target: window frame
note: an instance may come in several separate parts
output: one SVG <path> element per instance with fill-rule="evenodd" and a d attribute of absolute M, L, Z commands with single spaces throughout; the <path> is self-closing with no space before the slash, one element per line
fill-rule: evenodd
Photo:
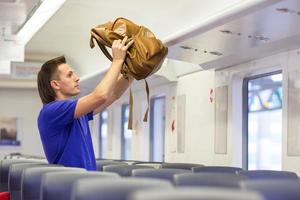
<path fill-rule="evenodd" d="M 105 110 L 99 113 L 99 158 L 105 158 L 103 154 L 104 152 L 102 150 L 102 133 L 103 135 L 102 130 L 102 124 L 105 123 L 106 123 L 108 127 L 108 116 L 106 120 L 104 120 L 102 114 L 104 113 L 102 112 L 107 112 L 107 116 L 108 115 L 108 111 L 106 110 Z"/>
<path fill-rule="evenodd" d="M 270 76 L 278 74 L 283 74 L 283 72 L 280 68 L 280 70 L 276 70 L 271 72 L 263 73 L 251 76 L 245 77 L 244 77 L 242 85 L 242 165 L 243 169 L 249 170 L 248 169 L 248 159 L 249 161 L 248 154 L 248 141 L 249 137 L 248 132 L 248 116 L 249 112 L 248 99 L 248 92 L 249 94 L 248 85 L 249 81 L 260 78 L 268 76 Z"/>
<path fill-rule="evenodd" d="M 156 100 L 163 99 L 164 101 L 164 123 L 166 119 L 166 97 L 164 96 L 158 96 L 156 97 L 152 97 L 150 100 L 150 118 L 149 135 L 149 161 L 155 162 L 154 161 L 154 156 L 153 152 L 154 148 L 154 114 L 153 116 L 154 110 L 154 104 Z M 165 132 L 164 130 L 163 139 L 163 146 L 162 148 L 164 151 L 165 147 Z M 165 153 L 163 150 L 162 161 L 163 163 L 165 159 Z"/>

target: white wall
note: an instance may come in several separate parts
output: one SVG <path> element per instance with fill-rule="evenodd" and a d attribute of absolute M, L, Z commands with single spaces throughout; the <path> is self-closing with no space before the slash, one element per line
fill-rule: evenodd
<path fill-rule="evenodd" d="M 210 94 L 210 89 L 214 88 L 214 71 L 201 71 L 189 75 L 183 76 L 178 79 L 177 88 L 175 92 L 175 112 L 176 114 L 179 105 L 176 104 L 176 98 L 181 95 L 186 95 L 185 116 L 185 144 L 182 152 L 178 151 L 178 137 L 175 136 L 179 131 L 175 129 L 174 133 L 170 132 L 165 133 L 169 141 L 172 141 L 167 145 L 170 149 L 166 149 L 166 162 L 181 162 L 200 163 L 208 165 L 213 163 L 214 125 L 214 104 L 209 101 Z M 175 126 L 181 123 L 175 118 Z"/>
<path fill-rule="evenodd" d="M 145 112 L 147 108 L 147 102 L 146 93 L 144 89 L 140 90 L 133 91 L 133 121 L 132 152 L 132 160 L 149 160 L 149 122 L 143 122 L 143 117 Z M 108 154 L 107 158 L 120 159 L 121 155 L 121 110 L 122 104 L 128 103 L 128 90 L 118 101 L 111 105 L 108 111 L 109 115 L 108 136 L 108 148 L 107 150 Z M 152 86 L 149 82 L 150 90 L 150 98 L 156 96 L 165 96 L 168 103 L 172 97 L 172 92 L 174 87 L 172 83 L 171 83 L 157 87 Z M 170 117 L 166 115 L 166 130 L 171 126 L 167 125 L 170 124 Z M 170 110 L 170 105 L 166 104 L 166 110 Z M 143 80 L 135 83 L 136 84 L 144 84 Z M 92 131 L 97 132 L 97 129 Z"/>
<path fill-rule="evenodd" d="M 41 142 L 37 127 L 37 117 L 42 104 L 38 95 L 37 89 L 10 89 L 0 88 L 0 117 L 17 117 L 19 120 L 19 125 L 18 136 L 21 140 L 21 146 L 0 146 L 0 157 L 1 159 L 6 155 L 12 152 L 20 152 L 24 154 L 27 154 L 39 156 L 44 156 Z"/>

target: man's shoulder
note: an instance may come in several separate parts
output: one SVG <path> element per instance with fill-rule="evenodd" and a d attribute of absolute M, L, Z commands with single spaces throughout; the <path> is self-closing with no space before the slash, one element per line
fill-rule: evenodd
<path fill-rule="evenodd" d="M 70 106 L 76 106 L 77 100 L 78 99 L 66 99 L 64 100 L 56 100 L 44 105 L 43 106 L 41 110 L 45 110 L 46 111 L 48 110 L 63 109 Z"/>
<path fill-rule="evenodd" d="M 47 124 L 47 126 L 53 126 L 57 127 L 60 126 L 64 126 L 74 121 L 74 114 L 76 106 L 77 100 L 78 99 L 67 99 L 65 100 L 57 100 L 44 105 L 43 106 L 40 111 L 38 118 L 38 124 L 40 125 Z"/>
<path fill-rule="evenodd" d="M 44 104 L 40 111 L 39 116 L 39 118 L 43 118 L 49 116 L 49 117 L 54 114 L 56 115 L 58 113 L 65 112 L 69 110 L 70 112 L 74 112 L 72 111 L 75 110 L 76 105 L 77 101 L 77 99 L 67 99 L 65 100 L 56 100 L 49 103 L 48 104 Z"/>

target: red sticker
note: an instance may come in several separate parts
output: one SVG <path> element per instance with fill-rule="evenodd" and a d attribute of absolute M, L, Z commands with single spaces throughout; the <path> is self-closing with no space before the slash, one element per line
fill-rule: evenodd
<path fill-rule="evenodd" d="M 172 122 L 171 129 L 173 133 L 175 129 L 175 120 L 173 120 Z"/>

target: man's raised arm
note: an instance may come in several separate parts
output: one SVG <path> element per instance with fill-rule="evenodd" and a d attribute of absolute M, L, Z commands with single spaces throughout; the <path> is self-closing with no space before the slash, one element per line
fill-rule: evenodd
<path fill-rule="evenodd" d="M 120 71 L 125 59 L 127 49 L 132 45 L 133 41 L 128 42 L 126 46 L 127 36 L 122 40 L 115 40 L 112 45 L 113 62 L 112 62 L 111 66 L 102 80 L 91 93 L 85 96 L 80 98 L 77 103 L 74 116 L 77 118 L 83 115 L 96 110 L 96 109 L 102 105 L 108 104 L 111 99 L 113 99 L 115 95 L 115 90 L 117 91 L 119 90 L 117 85 L 119 76 L 120 75 Z"/>

